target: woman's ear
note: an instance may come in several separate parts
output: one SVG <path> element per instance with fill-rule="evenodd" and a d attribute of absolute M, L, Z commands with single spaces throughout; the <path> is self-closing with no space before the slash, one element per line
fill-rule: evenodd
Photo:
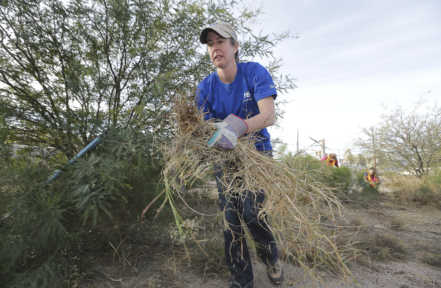
<path fill-rule="evenodd" d="M 237 53 L 239 49 L 239 44 L 237 41 L 234 46 L 234 53 Z"/>

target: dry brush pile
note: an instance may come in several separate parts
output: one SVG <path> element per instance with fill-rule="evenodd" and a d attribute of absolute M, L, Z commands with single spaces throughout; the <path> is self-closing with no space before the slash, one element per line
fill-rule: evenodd
<path fill-rule="evenodd" d="M 353 232 L 341 226 L 343 208 L 332 189 L 317 181 L 305 171 L 292 169 L 282 162 L 264 155 L 255 150 L 251 137 L 242 137 L 234 150 L 228 151 L 208 147 L 207 142 L 215 130 L 213 122 L 203 120 L 203 116 L 196 108 L 192 99 L 183 97 L 175 102 L 174 113 L 176 124 L 176 138 L 163 149 L 166 162 L 163 174 L 166 190 L 166 197 L 173 210 L 177 224 L 181 226 L 182 220 L 175 204 L 176 199 L 185 199 L 187 192 L 196 185 L 213 178 L 214 167 L 223 167 L 223 181 L 228 187 L 226 193 L 265 190 L 266 198 L 263 211 L 270 216 L 272 228 L 276 236 L 279 248 L 285 260 L 305 268 L 313 277 L 317 277 L 317 268 L 350 278 L 351 273 L 347 265 L 359 252 L 353 248 Z M 234 181 L 240 177 L 241 181 Z"/>

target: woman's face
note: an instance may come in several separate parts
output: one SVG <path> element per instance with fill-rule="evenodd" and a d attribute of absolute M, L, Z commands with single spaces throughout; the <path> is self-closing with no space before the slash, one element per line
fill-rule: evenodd
<path fill-rule="evenodd" d="M 223 38 L 219 35 L 213 31 L 209 31 L 207 35 L 207 44 L 208 50 L 212 63 L 218 68 L 224 68 L 231 64 L 235 63 L 235 54 L 238 50 L 238 46 L 237 44 L 233 46 L 230 39 Z"/>

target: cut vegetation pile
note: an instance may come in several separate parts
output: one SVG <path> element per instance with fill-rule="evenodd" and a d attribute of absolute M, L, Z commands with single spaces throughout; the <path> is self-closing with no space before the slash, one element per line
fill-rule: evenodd
<path fill-rule="evenodd" d="M 215 130 L 213 122 L 205 122 L 195 106 L 192 99 L 181 98 L 176 101 L 174 109 L 177 126 L 175 140 L 164 148 L 166 163 L 163 172 L 166 189 L 166 197 L 174 212 L 176 221 L 182 232 L 182 219 L 174 202 L 178 199 L 185 200 L 190 190 L 213 178 L 214 167 L 222 167 L 224 176 L 222 180 L 228 188 L 225 193 L 264 190 L 266 194 L 266 201 L 263 209 L 269 216 L 283 258 L 287 261 L 303 267 L 315 277 L 317 268 L 347 277 L 352 275 L 346 264 L 357 255 L 357 251 L 353 249 L 351 231 L 341 229 L 342 206 L 332 189 L 317 181 L 304 170 L 290 168 L 282 162 L 275 160 L 256 151 L 251 136 L 242 137 L 234 150 L 228 151 L 208 147 L 207 142 Z"/>

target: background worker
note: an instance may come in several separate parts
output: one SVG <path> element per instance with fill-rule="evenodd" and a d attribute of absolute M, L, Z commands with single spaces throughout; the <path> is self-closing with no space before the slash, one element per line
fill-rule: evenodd
<path fill-rule="evenodd" d="M 335 153 L 331 153 L 328 155 L 329 154 L 325 154 L 323 158 L 321 160 L 323 163 L 324 161 L 326 165 L 330 167 L 339 167 L 339 165 L 337 157 Z"/>
<path fill-rule="evenodd" d="M 376 168 L 372 167 L 370 168 L 369 168 L 367 172 L 364 173 L 364 180 L 369 186 L 373 188 L 377 188 L 380 183 L 380 180 L 377 174 Z"/>
<path fill-rule="evenodd" d="M 252 62 L 240 62 L 238 57 L 239 45 L 237 36 L 231 25 L 224 23 L 218 23 L 204 29 L 200 35 L 201 43 L 206 44 L 210 58 L 216 69 L 198 85 L 197 102 L 199 109 L 204 112 L 206 120 L 213 118 L 222 121 L 217 123 L 218 128 L 207 145 L 223 149 L 234 149 L 240 136 L 247 134 L 253 135 L 256 149 L 268 155 L 272 155 L 272 147 L 269 133 L 265 128 L 274 124 L 275 120 L 274 100 L 277 94 L 272 78 L 266 69 L 258 63 Z M 270 280 L 275 284 L 281 284 L 283 277 L 282 265 L 279 259 L 275 239 L 264 214 L 261 210 L 265 198 L 264 191 L 246 191 L 240 195 L 238 191 L 225 195 L 226 188 L 222 182 L 222 172 L 220 168 L 215 174 L 219 193 L 219 200 L 220 208 L 223 212 L 226 226 L 224 233 L 225 250 L 226 262 L 232 275 L 230 287 L 239 288 L 254 288 L 252 265 L 246 241 L 242 222 L 247 225 L 249 231 L 256 243 L 257 254 L 267 266 L 267 273 Z"/>

